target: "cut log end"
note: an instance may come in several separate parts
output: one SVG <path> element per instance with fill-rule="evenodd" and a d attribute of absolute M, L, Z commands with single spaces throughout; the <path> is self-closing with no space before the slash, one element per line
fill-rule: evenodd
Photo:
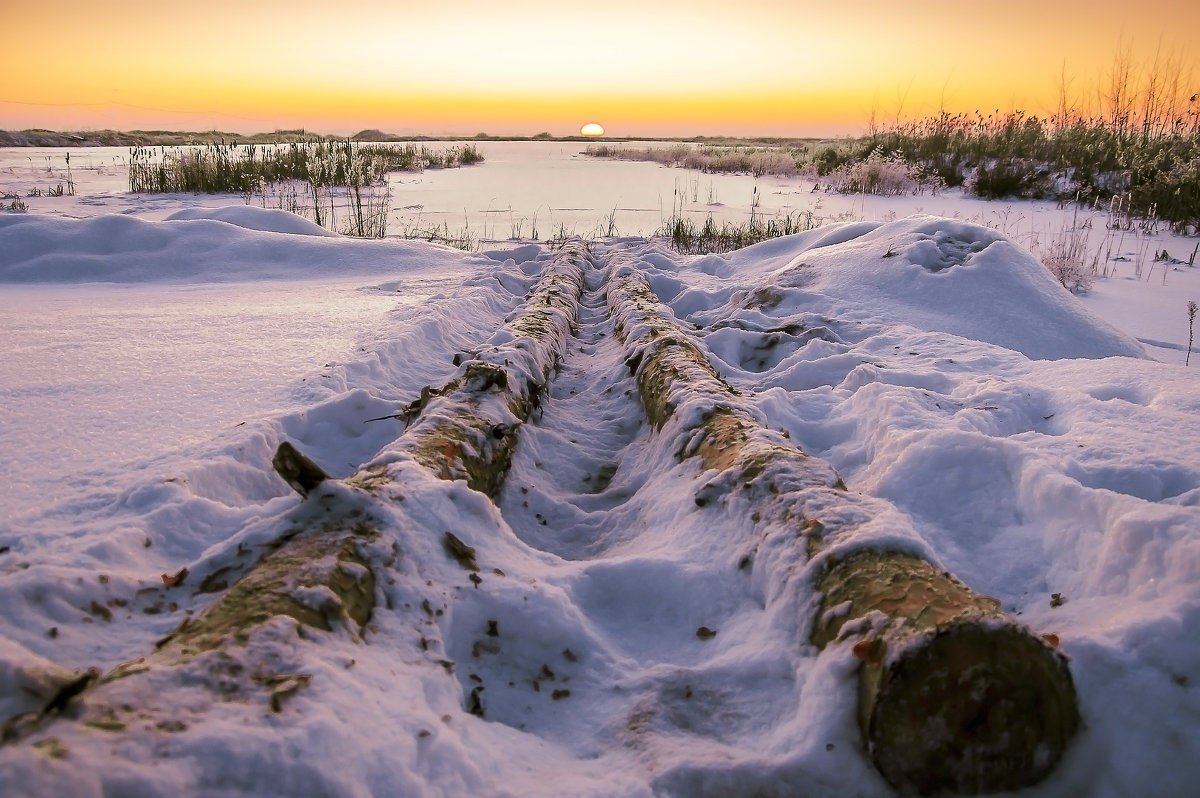
<path fill-rule="evenodd" d="M 306 497 L 329 477 L 321 467 L 300 452 L 289 442 L 283 440 L 278 447 L 272 461 L 273 468 L 282 477 L 286 483 L 302 496 Z"/>
<path fill-rule="evenodd" d="M 859 683 L 869 695 L 862 696 L 863 728 L 873 760 L 885 778 L 902 792 L 976 794 L 1016 790 L 1031 786 L 1046 776 L 1058 762 L 1079 724 L 1074 686 L 1064 657 L 1018 626 L 957 624 L 913 646 L 884 666 L 873 691 L 868 678 Z"/>
<path fill-rule="evenodd" d="M 864 550 L 831 562 L 818 584 L 824 600 L 811 639 L 821 649 L 837 640 L 854 641 L 854 654 L 862 662 L 859 673 L 859 717 L 866 744 L 879 771 L 904 794 L 977 794 L 1021 789 L 1039 781 L 1053 769 L 1079 725 L 1076 695 L 1066 658 L 1052 646 L 1002 612 L 999 601 L 975 593 L 953 576 L 910 554 Z"/>

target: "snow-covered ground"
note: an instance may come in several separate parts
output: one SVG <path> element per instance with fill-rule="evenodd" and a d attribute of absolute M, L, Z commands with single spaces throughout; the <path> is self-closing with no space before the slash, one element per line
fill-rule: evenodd
<path fill-rule="evenodd" d="M 817 602 L 803 548 L 771 521 L 749 524 L 737 497 L 698 503 L 699 465 L 674 459 L 681 446 L 650 427 L 600 295 L 605 263 L 631 261 L 763 423 L 835 466 L 850 490 L 882 501 L 892 527 L 867 533 L 909 542 L 1040 633 L 1055 635 L 1070 660 L 1084 725 L 1058 769 L 1028 795 L 1188 795 L 1200 780 L 1200 374 L 1184 364 L 1188 299 L 1200 299 L 1194 269 L 1174 264 L 1166 284 L 1120 272 L 1082 300 L 1067 293 L 983 211 L 935 208 L 941 217 L 859 209 L 852 216 L 902 219 L 849 221 L 723 256 L 681 257 L 658 243 L 626 238 L 597 243 L 577 329 L 547 398 L 523 427 L 507 481 L 495 504 L 461 483 L 411 477 L 406 502 L 384 510 L 341 483 L 303 501 L 272 470 L 271 456 L 286 439 L 340 480 L 357 472 L 405 430 L 391 414 L 462 371 L 455 362 L 504 341 L 497 331 L 521 307 L 554 253 L 533 245 L 469 254 L 403 241 L 366 242 L 330 237 L 288 216 L 245 206 L 201 211 L 202 199 L 173 198 L 169 209 L 112 193 L 0 216 L 0 324 L 6 344 L 0 441 L 7 465 L 0 500 L 0 706 L 0 793 L 7 795 L 892 795 L 863 750 L 856 719 L 855 658 L 845 645 L 818 650 L 808 642 Z M 325 502 L 389 516 L 370 552 L 378 600 L 365 631 L 296 632 L 283 617 L 256 632 L 244 656 L 272 670 L 244 681 L 196 665 L 156 666 L 156 644 L 214 601 L 221 570 L 311 521 Z M 152 670 L 102 686 L 122 696 L 109 718 L 31 720 L 75 674 L 144 658 Z M 446 531 L 477 549 L 480 582 L 444 552 Z M 1164 240 L 1173 255 L 1190 242 Z M 175 588 L 163 579 L 189 570 Z"/>

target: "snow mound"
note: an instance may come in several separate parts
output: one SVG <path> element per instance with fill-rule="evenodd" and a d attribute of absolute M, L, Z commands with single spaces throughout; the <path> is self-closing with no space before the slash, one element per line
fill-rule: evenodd
<path fill-rule="evenodd" d="M 1140 343 L 1105 321 L 1059 284 L 1037 260 L 992 228 L 943 218 L 915 217 L 890 223 L 854 223 L 819 229 L 724 256 L 729 271 L 716 272 L 712 263 L 698 262 L 696 267 L 708 273 L 739 274 L 760 277 L 759 287 L 775 291 L 769 299 L 782 306 L 812 305 L 817 298 L 838 318 L 874 325 L 895 324 L 951 334 L 1016 350 L 1033 359 L 1098 358 L 1114 356 L 1147 357 Z"/>
<path fill-rule="evenodd" d="M 407 242 L 351 239 L 250 229 L 245 224 L 299 225 L 295 222 L 280 223 L 280 218 L 260 208 L 224 209 L 238 224 L 209 218 L 152 221 L 116 214 L 77 220 L 35 215 L 0 216 L 0 283 L 213 283 L 267 280 L 302 280 L 387 275 L 418 268 L 461 268 L 462 254 Z"/>
<path fill-rule="evenodd" d="M 283 210 L 259 208 L 252 206 L 239 205 L 214 208 L 187 208 L 177 211 L 166 217 L 166 221 L 207 219 L 225 222 L 246 229 L 271 232 L 328 237 L 336 237 L 337 234 L 325 229 L 311 221 L 292 213 Z"/>

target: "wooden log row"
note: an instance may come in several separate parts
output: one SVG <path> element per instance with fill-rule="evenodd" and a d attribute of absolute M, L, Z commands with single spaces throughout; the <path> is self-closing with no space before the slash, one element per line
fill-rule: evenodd
<path fill-rule="evenodd" d="M 835 644 L 851 646 L 859 661 L 859 722 L 868 753 L 884 778 L 901 792 L 974 794 L 1020 789 L 1038 782 L 1054 768 L 1080 724 L 1076 696 L 1066 658 L 1048 643 L 1001 611 L 999 601 L 976 593 L 959 580 L 912 553 L 854 542 L 853 530 L 832 528 L 820 520 L 792 511 L 790 521 L 807 544 L 807 555 L 818 570 L 819 609 L 812 621 L 810 641 L 820 651 Z M 659 431 L 668 425 L 686 441 L 678 453 L 679 460 L 698 459 L 704 470 L 715 469 L 731 476 L 719 484 L 748 486 L 757 476 L 769 474 L 772 489 L 798 497 L 825 494 L 808 506 L 855 502 L 831 467 L 756 422 L 651 289 L 641 271 L 629 264 L 611 264 L 608 299 L 649 419 Z"/>
<path fill-rule="evenodd" d="M 582 244 L 568 244 L 546 269 L 528 299 L 476 358 L 463 364 L 462 373 L 439 390 L 423 390 L 419 418 L 373 462 L 342 482 L 333 482 L 321 468 L 285 440 L 276 451 L 272 466 L 291 487 L 308 499 L 293 515 L 292 526 L 257 562 L 222 576 L 233 584 L 201 614 L 188 619 L 157 644 L 155 653 L 121 665 L 103 676 L 94 669 L 56 686 L 42 711 L 11 719 L 0 732 L 0 745 L 11 744 L 37 733 L 48 721 L 66 715 L 86 726 L 117 733 L 132 723 L 149 723 L 170 712 L 145 703 L 147 689 L 126 686 L 129 677 L 141 675 L 157 683 L 162 674 L 203 661 L 197 681 L 210 684 L 218 701 L 265 691 L 271 709 L 278 712 L 284 701 L 307 683 L 311 677 L 271 665 L 271 645 L 247 646 L 270 623 L 290 618 L 302 639 L 307 631 L 342 629 L 361 636 L 376 606 L 376 577 L 372 562 L 382 558 L 371 546 L 383 534 L 371 513 L 372 503 L 389 499 L 394 470 L 415 463 L 443 480 L 463 479 L 472 488 L 493 496 L 503 481 L 521 423 L 538 404 L 576 320 L 589 255 Z M 472 567 L 472 550 L 446 532 L 446 554 Z M 214 592 L 226 586 L 213 572 L 201 586 L 201 592 Z M 169 587 L 181 587 L 189 577 L 186 569 L 163 579 Z"/>

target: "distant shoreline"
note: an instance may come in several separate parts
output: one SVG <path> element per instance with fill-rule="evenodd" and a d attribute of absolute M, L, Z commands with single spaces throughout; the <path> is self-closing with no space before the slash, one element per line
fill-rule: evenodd
<path fill-rule="evenodd" d="M 127 147 L 150 146 L 187 146 L 217 144 L 280 144 L 322 140 L 382 142 L 461 141 L 465 142 L 506 141 L 598 142 L 659 141 L 717 144 L 770 144 L 774 145 L 822 140 L 813 138 L 727 137 L 700 136 L 690 137 L 618 137 L 554 136 L 548 133 L 541 133 L 531 136 L 497 136 L 481 133 L 471 136 L 437 136 L 419 135 L 403 136 L 375 130 L 366 130 L 347 136 L 322 134 L 301 129 L 277 131 L 247 135 L 222 131 L 102 130 L 82 131 L 56 131 L 41 129 L 29 129 L 17 131 L 0 130 L 0 147 Z"/>

